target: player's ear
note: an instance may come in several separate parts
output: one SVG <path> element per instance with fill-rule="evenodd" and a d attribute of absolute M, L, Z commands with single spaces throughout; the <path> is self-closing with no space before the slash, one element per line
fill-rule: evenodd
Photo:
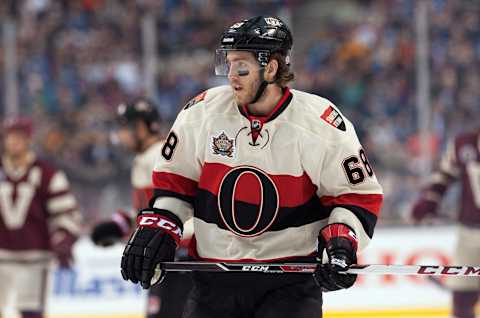
<path fill-rule="evenodd" d="M 269 82 L 273 82 L 275 80 L 279 65 L 277 60 L 275 59 L 271 59 L 267 65 L 265 69 L 265 75 L 264 73 L 265 80 Z"/>

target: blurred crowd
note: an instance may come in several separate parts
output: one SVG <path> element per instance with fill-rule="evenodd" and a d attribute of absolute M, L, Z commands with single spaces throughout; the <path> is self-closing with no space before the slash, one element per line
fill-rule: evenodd
<path fill-rule="evenodd" d="M 37 150 L 66 170 L 72 181 L 87 219 L 91 222 L 110 214 L 115 208 L 128 206 L 130 156 L 116 146 L 111 134 L 115 127 L 115 108 L 119 103 L 147 93 L 145 86 L 145 18 L 148 14 L 155 19 L 157 61 L 152 98 L 159 106 L 167 132 L 176 114 L 187 100 L 206 88 L 223 83 L 213 75 L 213 55 L 221 30 L 236 20 L 258 14 L 274 14 L 285 18 L 293 28 L 294 42 L 294 66 L 296 80 L 292 86 L 326 97 L 334 102 L 354 123 L 387 195 L 381 223 L 408 223 L 406 213 L 421 185 L 417 163 L 422 160 L 418 133 L 416 101 L 416 70 L 415 15 L 417 0 L 361 1 L 341 1 L 328 11 L 328 2 L 285 0 L 281 1 L 163 0 L 116 1 L 112 0 L 24 0 L 20 1 L 2 1 L 0 6 L 1 21 L 14 21 L 16 26 L 19 96 L 21 111 L 32 116 L 36 124 Z M 429 60 L 431 75 L 431 123 L 430 150 L 434 160 L 441 153 L 447 139 L 480 121 L 480 4 L 468 1 L 452 0 L 431 0 L 428 7 L 429 39 Z M 301 12 L 323 4 L 327 12 L 312 25 L 302 19 Z M 4 110 L 4 83 L 0 80 L 0 104 Z M 4 55 L 0 49 L 0 71 L 5 69 Z"/>

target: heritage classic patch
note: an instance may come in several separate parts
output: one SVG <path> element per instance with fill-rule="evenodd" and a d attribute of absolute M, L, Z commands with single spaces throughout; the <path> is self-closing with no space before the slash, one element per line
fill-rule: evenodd
<path fill-rule="evenodd" d="M 346 131 L 346 126 L 344 121 L 342 117 L 336 109 L 335 109 L 331 106 L 329 106 L 320 117 L 326 122 L 330 125 L 343 131 Z"/>
<path fill-rule="evenodd" d="M 212 146 L 213 154 L 218 155 L 220 155 L 228 157 L 233 157 L 235 151 L 234 140 L 233 138 L 231 139 L 227 136 L 225 132 L 222 131 L 217 137 L 213 136 L 212 137 Z"/>

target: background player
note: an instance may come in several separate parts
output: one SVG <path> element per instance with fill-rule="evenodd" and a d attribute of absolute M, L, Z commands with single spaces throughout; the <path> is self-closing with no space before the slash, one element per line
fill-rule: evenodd
<path fill-rule="evenodd" d="M 337 273 L 356 261 L 357 247 L 363 248 L 372 236 L 382 200 L 382 191 L 351 124 L 330 101 L 314 95 L 290 89 L 286 86 L 293 78 L 289 65 L 292 36 L 287 26 L 278 18 L 260 16 L 235 23 L 223 33 L 220 47 L 216 55 L 216 74 L 228 76 L 230 85 L 211 89 L 196 97 L 181 111 L 166 140 L 153 173 L 156 196 L 151 207 L 140 211 L 137 221 L 138 227 L 127 244 L 122 260 L 123 277 L 148 288 L 163 278 L 154 269 L 159 262 L 173 260 L 175 249 L 182 236 L 183 223 L 193 215 L 195 235 L 191 245 L 193 255 L 204 260 L 245 261 L 313 261 L 325 251 L 327 264 L 318 267 L 314 280 L 306 275 L 263 276 L 259 274 L 233 274 L 197 273 L 194 277 L 194 288 L 189 297 L 183 317 L 320 317 L 322 309 L 322 290 L 336 290 L 351 287 L 357 276 Z"/>
<path fill-rule="evenodd" d="M 161 151 L 163 142 L 160 136 L 161 119 L 155 105 L 147 99 L 141 98 L 127 104 L 120 104 L 117 111 L 120 127 L 115 135 L 121 145 L 135 154 L 132 165 L 131 174 L 131 183 L 133 187 L 133 210 L 136 211 L 147 206 L 153 194 L 153 187 L 151 173 L 155 164 L 155 159 Z M 164 284 L 156 286 L 149 291 L 147 307 L 147 317 L 180 317 L 186 296 L 191 287 L 191 279 L 189 273 L 175 273 L 167 278 Z M 96 245 L 107 246 L 119 241 L 132 232 L 134 221 L 134 213 L 119 211 L 113 215 L 111 220 L 100 223 L 95 226 L 91 234 L 91 238 Z M 184 259 L 187 253 L 185 248 L 180 248 L 177 254 L 177 258 Z M 181 246 L 186 246 L 185 240 Z"/>
<path fill-rule="evenodd" d="M 30 119 L 17 117 L 7 120 L 3 128 L 3 151 L 0 166 L 0 254 L 0 310 L 4 309 L 9 297 L 16 296 L 15 308 L 19 310 L 23 318 L 42 318 L 45 307 L 48 275 L 53 255 L 61 268 L 69 268 L 72 264 L 72 247 L 81 231 L 81 215 L 65 174 L 50 163 L 38 158 L 31 149 L 32 123 Z"/>
<path fill-rule="evenodd" d="M 459 135 L 450 142 L 437 170 L 432 174 L 430 183 L 423 191 L 421 196 L 412 209 L 412 215 L 416 223 L 429 217 L 438 215 L 439 206 L 449 186 L 455 182 L 460 182 L 461 187 L 460 208 L 458 215 L 458 235 L 453 264 L 466 265 L 480 264 L 480 129 L 471 132 Z M 452 277 L 446 282 L 453 290 L 453 314 L 458 318 L 475 318 L 474 309 L 479 297 L 480 289 L 480 278 L 464 278 Z"/>

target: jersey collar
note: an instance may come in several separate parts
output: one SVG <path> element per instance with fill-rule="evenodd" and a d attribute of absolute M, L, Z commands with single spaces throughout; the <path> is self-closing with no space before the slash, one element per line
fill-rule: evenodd
<path fill-rule="evenodd" d="M 262 121 L 262 124 L 270 121 L 274 119 L 280 115 L 287 107 L 290 103 L 292 99 L 292 94 L 288 87 L 283 88 L 283 93 L 282 97 L 269 114 L 260 116 L 251 115 L 248 110 L 247 105 L 239 106 L 240 113 L 250 121 L 254 119 L 258 119 Z"/>

